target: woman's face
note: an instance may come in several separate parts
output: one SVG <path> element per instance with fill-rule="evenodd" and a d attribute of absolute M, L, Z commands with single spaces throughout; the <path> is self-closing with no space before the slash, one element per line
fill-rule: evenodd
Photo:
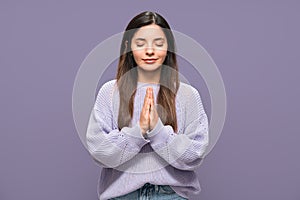
<path fill-rule="evenodd" d="M 131 47 L 134 59 L 140 69 L 146 71 L 154 71 L 160 68 L 164 61 L 167 54 L 168 45 L 167 44 L 167 40 L 165 35 L 161 27 L 155 24 L 145 26 L 141 27 L 134 35 L 131 42 Z"/>

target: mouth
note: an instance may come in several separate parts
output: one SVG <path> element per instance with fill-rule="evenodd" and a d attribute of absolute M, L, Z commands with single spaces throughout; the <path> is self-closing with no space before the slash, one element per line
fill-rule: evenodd
<path fill-rule="evenodd" d="M 152 58 L 150 59 L 143 59 L 144 62 L 148 64 L 152 64 L 156 62 L 157 59 L 158 61 L 157 57 L 156 59 Z"/>

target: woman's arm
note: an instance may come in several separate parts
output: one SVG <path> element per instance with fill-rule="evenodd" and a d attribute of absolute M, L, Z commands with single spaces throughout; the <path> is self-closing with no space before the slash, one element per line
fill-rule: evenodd
<path fill-rule="evenodd" d="M 154 129 L 148 134 L 148 138 L 153 149 L 165 160 L 171 165 L 176 168 L 183 170 L 193 170 L 200 165 L 201 161 L 204 157 L 205 150 L 208 144 L 208 121 L 207 116 L 204 110 L 200 96 L 198 92 L 195 88 L 191 87 L 184 88 L 189 90 L 182 92 L 177 100 L 182 101 L 185 97 L 185 112 L 181 113 L 185 116 L 185 126 L 182 132 L 178 134 L 174 132 L 173 128 L 169 125 L 163 125 L 162 121 L 159 119 Z"/>
<path fill-rule="evenodd" d="M 132 127 L 124 127 L 119 131 L 117 127 L 113 128 L 113 121 L 112 106 L 114 81 L 110 81 L 102 86 L 99 92 L 89 120 L 86 137 L 88 149 L 90 153 L 93 157 L 101 166 L 109 168 L 115 168 L 134 157 L 146 143 L 150 142 L 142 136 L 141 130 L 138 124 Z"/>

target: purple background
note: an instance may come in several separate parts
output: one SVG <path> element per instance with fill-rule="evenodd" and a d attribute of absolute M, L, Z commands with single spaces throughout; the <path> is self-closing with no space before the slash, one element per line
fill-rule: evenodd
<path fill-rule="evenodd" d="M 198 171 L 203 192 L 191 199 L 215 200 L 220 199 L 240 200 L 266 199 L 279 200 L 300 200 L 299 119 L 300 103 L 299 80 L 299 35 L 300 1 L 278 1 L 272 0 L 242 2 L 238 1 L 203 1 L 199 2 L 147 1 L 100 1 L 18 1 L 1 0 L 0 5 L 0 80 L 1 98 L 0 111 L 1 115 L 0 164 L 0 200 L 26 199 L 65 200 L 97 199 L 96 189 L 99 170 L 80 141 L 75 128 L 72 115 L 72 90 L 75 77 L 81 63 L 88 53 L 98 44 L 113 34 L 121 32 L 132 17 L 144 10 L 152 10 L 161 13 L 168 21 L 173 29 L 184 33 L 194 38 L 205 48 L 215 61 L 223 77 L 227 93 L 228 107 L 226 122 L 220 139 Z M 207 106 L 210 99 L 205 94 L 203 100 Z"/>

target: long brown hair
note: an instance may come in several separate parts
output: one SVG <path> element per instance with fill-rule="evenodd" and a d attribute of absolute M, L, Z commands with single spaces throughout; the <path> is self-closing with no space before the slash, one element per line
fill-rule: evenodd
<path fill-rule="evenodd" d="M 133 116 L 134 106 L 134 98 L 136 93 L 138 77 L 137 70 L 137 65 L 133 57 L 131 50 L 131 41 L 134 34 L 139 28 L 151 24 L 155 24 L 161 27 L 167 39 L 168 49 L 163 65 L 161 66 L 160 85 L 156 103 L 160 105 L 163 109 L 158 109 L 158 114 L 162 122 L 166 125 L 172 126 L 174 131 L 177 132 L 177 126 L 176 105 L 175 98 L 179 87 L 178 68 L 175 50 L 175 40 L 170 27 L 166 20 L 160 15 L 158 13 L 146 11 L 139 14 L 130 21 L 124 32 L 120 50 L 120 55 L 116 77 L 120 96 L 120 103 L 118 119 L 118 128 L 121 129 L 124 127 L 129 125 Z"/>

